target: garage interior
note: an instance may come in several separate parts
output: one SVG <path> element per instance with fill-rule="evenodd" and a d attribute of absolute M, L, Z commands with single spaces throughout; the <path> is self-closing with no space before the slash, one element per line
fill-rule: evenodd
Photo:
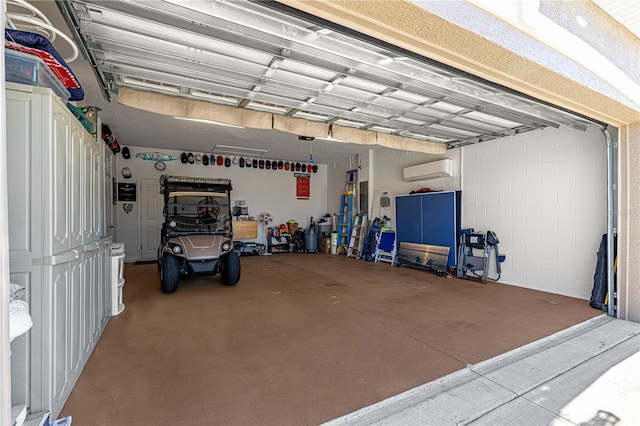
<path fill-rule="evenodd" d="M 127 309 L 109 319 L 76 384 L 68 382 L 66 404 L 51 410 L 55 416 L 72 416 L 78 424 L 320 423 L 531 342 L 603 313 L 588 306 L 598 244 L 607 227 L 607 148 L 602 130 L 617 131 L 603 122 L 549 104 L 414 53 L 275 2 L 134 2 L 66 1 L 39 6 L 58 28 L 77 40 L 81 55 L 90 57 L 69 63 L 86 91 L 80 106 L 92 105 L 132 158 L 115 153 L 106 171 L 104 224 L 111 240 L 125 243 L 127 259 L 123 297 Z M 160 294 L 156 266 L 159 206 L 150 209 L 160 173 L 231 178 L 234 198 L 249 206 L 250 216 L 273 215 L 275 225 L 294 218 L 302 228 L 340 209 L 340 197 L 350 170 L 357 170 L 360 210 L 386 218 L 395 229 L 395 204 L 380 206 L 383 193 L 393 198 L 427 187 L 436 191 L 462 191 L 462 227 L 497 231 L 506 260 L 501 281 L 483 284 L 474 279 L 441 278 L 430 272 L 320 253 L 282 253 L 242 258 L 242 280 L 236 288 L 219 287 L 216 276 L 187 279 L 173 296 Z M 180 158 L 182 153 L 263 159 L 317 165 L 318 173 L 310 173 L 310 197 L 297 198 L 292 173 L 167 162 L 162 173 L 137 156 L 152 151 Z M 453 160 L 454 172 L 443 178 L 409 183 L 401 178 L 403 168 L 447 158 Z M 115 183 L 134 183 L 138 189 L 138 202 L 119 201 Z M 27 404 L 34 399 L 31 389 L 18 386 L 16 401 Z M 267 244 L 266 228 L 261 224 L 256 239 Z M 24 338 L 13 352 L 30 351 Z M 228 126 L 193 122 L 205 118 Z M 55 43 L 64 57 L 69 47 Z"/>

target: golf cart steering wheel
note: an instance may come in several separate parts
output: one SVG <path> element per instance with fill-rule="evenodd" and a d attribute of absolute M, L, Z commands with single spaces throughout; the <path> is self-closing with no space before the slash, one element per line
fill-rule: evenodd
<path fill-rule="evenodd" d="M 199 205 L 198 210 L 198 218 L 203 219 L 212 218 L 215 222 L 220 211 L 219 207 L 210 206 L 210 204 L 219 204 L 215 200 L 211 199 L 203 198 L 205 199 L 200 200 L 198 204 Z"/>

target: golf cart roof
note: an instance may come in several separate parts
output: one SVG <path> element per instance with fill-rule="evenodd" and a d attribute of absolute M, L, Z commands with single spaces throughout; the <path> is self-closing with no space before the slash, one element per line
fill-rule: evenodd
<path fill-rule="evenodd" d="M 200 191 L 208 191 L 217 190 L 230 191 L 232 188 L 230 179 L 202 177 L 184 176 L 178 176 L 162 175 L 160 178 L 160 183 L 161 187 L 160 192 L 164 194 L 167 190 L 172 191 L 189 191 L 193 189 L 196 189 Z"/>

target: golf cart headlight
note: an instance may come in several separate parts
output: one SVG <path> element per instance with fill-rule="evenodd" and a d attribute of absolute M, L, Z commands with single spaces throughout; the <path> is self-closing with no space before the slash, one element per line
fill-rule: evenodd
<path fill-rule="evenodd" d="M 171 221 L 170 220 L 169 225 L 171 228 L 175 228 L 177 224 L 176 223 L 175 221 Z"/>
<path fill-rule="evenodd" d="M 181 254 L 182 253 L 182 249 L 181 246 L 177 245 L 173 245 L 172 249 L 173 253 L 177 254 Z"/>
<path fill-rule="evenodd" d="M 225 242 L 224 242 L 222 246 L 222 250 L 224 251 L 228 251 L 231 247 L 231 245 L 229 241 Z"/>

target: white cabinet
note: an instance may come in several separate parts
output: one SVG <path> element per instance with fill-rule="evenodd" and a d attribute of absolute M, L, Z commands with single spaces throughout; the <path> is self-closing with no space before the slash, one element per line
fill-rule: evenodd
<path fill-rule="evenodd" d="M 26 287 L 25 300 L 29 303 L 34 324 L 30 332 L 12 342 L 12 403 L 29 405 L 31 412 L 49 411 L 52 419 L 57 417 L 95 346 L 109 318 L 110 288 L 110 271 L 106 266 L 110 257 L 110 237 L 101 239 L 101 220 L 104 216 L 104 148 L 84 128 L 62 101 L 48 89 L 7 83 L 7 155 L 11 160 L 8 165 L 9 237 L 11 280 Z"/>

